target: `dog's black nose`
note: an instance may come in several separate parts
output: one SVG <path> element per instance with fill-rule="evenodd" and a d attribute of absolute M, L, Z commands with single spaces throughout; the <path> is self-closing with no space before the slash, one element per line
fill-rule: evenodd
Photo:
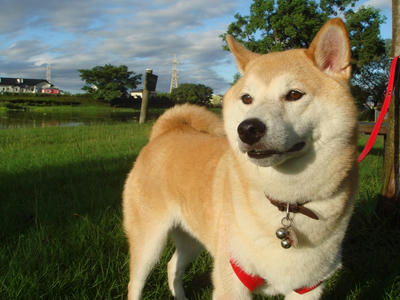
<path fill-rule="evenodd" d="M 258 119 L 256 118 L 252 118 L 250 119 L 244 120 L 244 121 L 240 123 L 237 129 L 240 139 L 245 143 L 251 145 L 257 142 L 264 136 L 266 131 L 266 127 L 264 123 Z"/>

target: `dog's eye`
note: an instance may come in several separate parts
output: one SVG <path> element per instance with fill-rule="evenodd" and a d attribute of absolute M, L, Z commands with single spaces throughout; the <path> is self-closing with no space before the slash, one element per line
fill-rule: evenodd
<path fill-rule="evenodd" d="M 302 92 L 298 90 L 292 90 L 287 93 L 289 94 L 286 94 L 285 99 L 287 101 L 296 101 L 300 99 L 305 93 Z"/>
<path fill-rule="evenodd" d="M 253 99 L 249 94 L 245 94 L 241 96 L 241 99 L 243 103 L 249 105 L 247 104 L 251 104 L 253 101 Z"/>

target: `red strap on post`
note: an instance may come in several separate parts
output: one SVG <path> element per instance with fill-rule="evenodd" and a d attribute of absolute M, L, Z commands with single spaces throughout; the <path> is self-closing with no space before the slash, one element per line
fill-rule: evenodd
<path fill-rule="evenodd" d="M 367 155 L 371 149 L 374 144 L 380 128 L 390 104 L 392 96 L 395 77 L 396 66 L 399 55 L 393 59 L 391 66 L 389 80 L 386 93 L 385 99 L 380 113 L 373 129 L 367 143 L 358 158 L 358 163 L 360 163 Z"/>

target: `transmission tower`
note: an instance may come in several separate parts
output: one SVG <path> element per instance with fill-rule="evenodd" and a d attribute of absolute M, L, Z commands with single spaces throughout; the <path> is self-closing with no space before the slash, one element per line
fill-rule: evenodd
<path fill-rule="evenodd" d="M 177 66 L 177 62 L 176 53 L 174 56 L 172 71 L 171 75 L 170 92 L 171 93 L 173 89 L 178 87 L 178 83 Z"/>
<path fill-rule="evenodd" d="M 48 63 L 46 67 L 46 79 L 50 84 L 51 82 L 51 64 Z"/>

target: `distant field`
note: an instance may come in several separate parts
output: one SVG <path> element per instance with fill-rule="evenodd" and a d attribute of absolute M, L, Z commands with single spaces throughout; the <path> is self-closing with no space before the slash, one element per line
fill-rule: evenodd
<path fill-rule="evenodd" d="M 125 299 L 128 280 L 128 251 L 121 225 L 121 194 L 125 178 L 140 150 L 146 142 L 151 128 L 151 122 L 141 126 L 132 123 L 120 125 L 97 125 L 72 128 L 8 129 L 0 132 L 0 299 Z M 374 210 L 381 185 L 382 153 L 382 139 L 360 166 L 360 185 L 356 208 L 343 249 L 343 269 L 329 280 L 323 299 L 400 299 L 400 233 L 399 224 L 389 223 L 376 215 Z M 205 300 L 210 299 L 212 289 L 209 277 L 212 259 L 206 254 L 202 254 L 189 269 L 184 280 L 189 299 Z M 144 299 L 172 299 L 168 289 L 166 275 L 166 264 L 174 249 L 169 243 L 159 263 L 149 277 L 144 292 Z M 366 142 L 366 137 L 360 137 L 360 148 Z M 270 298 L 255 297 L 255 299 L 281 299 L 280 297 Z"/>
<path fill-rule="evenodd" d="M 64 105 L 101 105 L 101 103 L 94 100 L 89 96 L 85 95 L 64 95 L 38 94 L 5 94 L 0 96 L 0 104 L 4 106 L 8 104 L 21 105 L 39 106 Z"/>
<path fill-rule="evenodd" d="M 95 114 L 101 112 L 140 112 L 140 102 L 134 102 L 131 107 L 121 107 L 111 106 L 109 103 L 95 100 L 91 97 L 87 95 L 53 95 L 31 94 L 15 94 L 11 95 L 0 95 L 0 113 L 10 110 L 34 112 L 47 113 L 75 113 Z M 166 108 L 152 107 L 151 102 L 148 109 L 149 113 L 158 114 Z"/>

